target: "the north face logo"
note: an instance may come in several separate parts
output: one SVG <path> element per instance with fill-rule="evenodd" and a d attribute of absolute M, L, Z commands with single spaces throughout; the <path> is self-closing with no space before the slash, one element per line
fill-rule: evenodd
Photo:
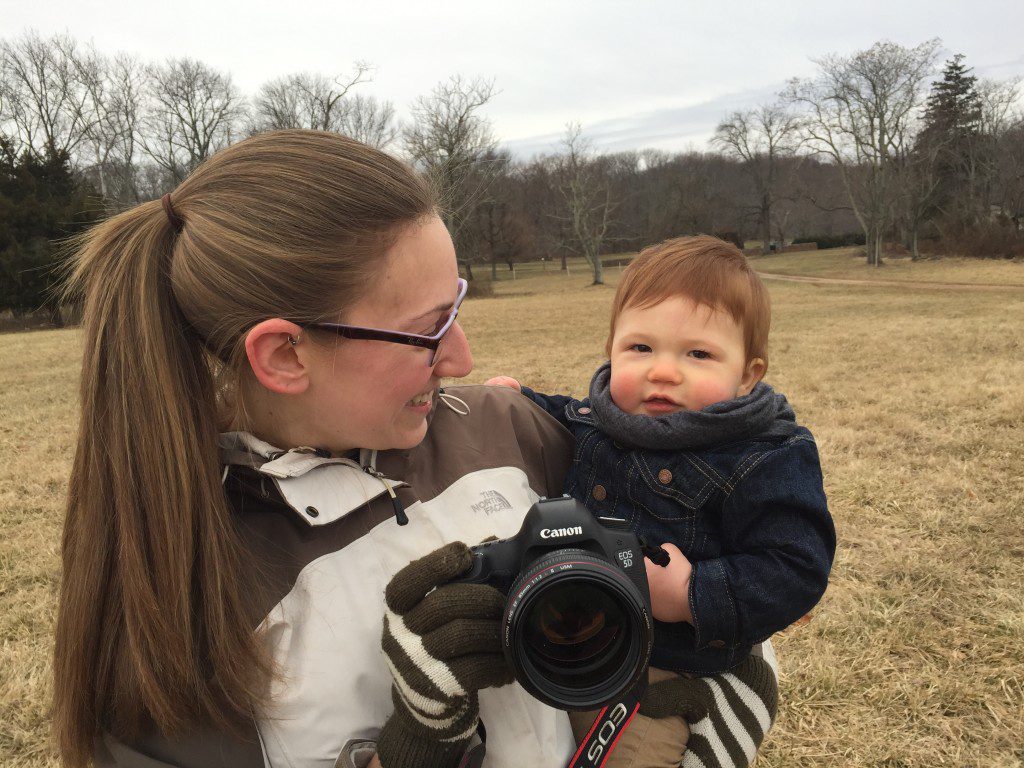
<path fill-rule="evenodd" d="M 512 509 L 512 506 L 504 496 L 495 490 L 489 490 L 482 493 L 483 500 L 470 506 L 475 513 L 483 513 L 489 515 L 497 513 L 506 510 Z"/>

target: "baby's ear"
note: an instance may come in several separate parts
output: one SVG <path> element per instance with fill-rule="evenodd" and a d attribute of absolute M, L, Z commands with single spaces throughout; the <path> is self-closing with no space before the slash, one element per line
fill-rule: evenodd
<path fill-rule="evenodd" d="M 762 358 L 754 358 L 747 363 L 739 389 L 738 396 L 748 395 L 763 377 L 766 371 L 766 364 Z"/>

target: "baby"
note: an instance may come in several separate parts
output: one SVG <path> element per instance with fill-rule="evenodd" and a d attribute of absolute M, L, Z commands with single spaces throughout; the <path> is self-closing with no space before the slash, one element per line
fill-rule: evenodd
<path fill-rule="evenodd" d="M 646 561 L 655 628 L 648 694 L 606 766 L 749 765 L 775 716 L 778 684 L 768 637 L 805 615 L 824 594 L 835 549 L 835 531 L 826 503 L 816 445 L 810 432 L 798 424 L 786 398 L 765 383 L 770 307 L 767 291 L 739 249 L 714 237 L 677 238 L 646 249 L 626 268 L 614 299 L 606 362 L 593 375 L 587 400 L 538 393 L 505 376 L 487 383 L 515 387 L 572 431 L 577 449 L 564 489 L 598 516 L 623 519 L 650 544 L 661 544 L 671 557 L 665 568 Z M 586 735 L 597 713 L 572 713 L 577 740 Z"/>

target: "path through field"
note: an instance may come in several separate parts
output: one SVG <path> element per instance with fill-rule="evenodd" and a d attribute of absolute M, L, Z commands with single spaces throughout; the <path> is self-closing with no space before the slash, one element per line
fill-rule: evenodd
<path fill-rule="evenodd" d="M 831 278 L 796 275 L 758 271 L 762 278 L 789 282 L 819 284 L 847 284 L 886 287 L 932 288 L 977 291 L 1024 290 L 1024 284 L 1009 283 L 1005 284 L 973 283 L 929 281 L 855 279 L 849 278 Z"/>

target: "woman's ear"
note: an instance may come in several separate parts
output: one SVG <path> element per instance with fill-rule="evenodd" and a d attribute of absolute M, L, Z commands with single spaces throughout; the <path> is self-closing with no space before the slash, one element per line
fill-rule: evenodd
<path fill-rule="evenodd" d="M 254 375 L 261 385 L 273 392 L 281 394 L 299 394 L 309 387 L 308 360 L 299 347 L 302 330 L 300 326 L 279 318 L 274 318 L 257 323 L 246 335 L 245 346 L 247 357 Z"/>
<path fill-rule="evenodd" d="M 748 362 L 743 375 L 737 395 L 742 396 L 749 394 L 757 384 L 763 377 L 766 371 L 766 365 L 762 358 L 754 358 Z"/>

